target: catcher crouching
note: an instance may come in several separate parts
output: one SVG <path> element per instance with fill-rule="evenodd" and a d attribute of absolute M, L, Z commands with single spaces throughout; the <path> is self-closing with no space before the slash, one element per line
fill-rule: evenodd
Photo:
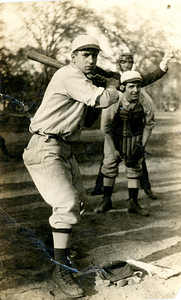
<path fill-rule="evenodd" d="M 142 174 L 142 161 L 144 156 L 145 148 L 155 124 L 154 117 L 154 111 L 153 102 L 149 95 L 141 90 L 141 86 L 142 78 L 139 72 L 135 71 L 125 71 L 121 77 L 121 84 L 125 86 L 123 92 L 119 94 L 119 101 L 108 108 L 107 108 L 102 111 L 101 127 L 105 135 L 104 148 L 104 156 L 103 165 L 101 171 L 104 176 L 103 182 L 104 184 L 104 194 L 102 203 L 94 209 L 94 213 L 105 212 L 112 208 L 112 203 L 111 198 L 113 191 L 115 179 L 118 175 L 118 168 L 121 161 L 125 160 L 126 172 L 128 185 L 129 201 L 128 211 L 134 213 L 144 216 L 149 215 L 148 211 L 145 210 L 138 205 L 138 196 L 140 181 L 140 177 Z"/>

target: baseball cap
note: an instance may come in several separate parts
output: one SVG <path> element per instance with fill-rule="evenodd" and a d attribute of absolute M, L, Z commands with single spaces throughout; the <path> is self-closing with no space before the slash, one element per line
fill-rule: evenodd
<path fill-rule="evenodd" d="M 101 51 L 101 49 L 99 43 L 99 42 L 96 37 L 95 37 L 91 35 L 81 35 L 77 37 L 73 40 L 72 45 L 72 52 L 74 52 L 76 50 L 81 50 L 87 48 L 94 48 L 100 51 Z"/>
<path fill-rule="evenodd" d="M 142 82 L 142 78 L 140 73 L 136 71 L 125 71 L 121 76 L 121 84 L 127 83 L 130 82 L 134 82 L 138 81 Z"/>
<path fill-rule="evenodd" d="M 119 60 L 125 59 L 129 59 L 133 60 L 133 54 L 130 52 L 122 52 L 120 55 L 118 60 L 121 61 Z"/>

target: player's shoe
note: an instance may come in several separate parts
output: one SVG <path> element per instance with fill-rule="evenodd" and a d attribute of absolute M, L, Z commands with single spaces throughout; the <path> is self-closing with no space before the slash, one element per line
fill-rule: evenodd
<path fill-rule="evenodd" d="M 109 199 L 103 198 L 103 200 L 101 204 L 99 205 L 101 206 L 99 206 L 94 209 L 94 213 L 103 213 L 112 209 L 112 201 Z"/>
<path fill-rule="evenodd" d="M 144 190 L 146 195 L 152 199 L 156 200 L 157 199 L 157 195 L 154 193 L 153 193 L 151 189 L 147 189 L 149 190 Z"/>
<path fill-rule="evenodd" d="M 102 195 L 103 194 L 103 190 L 102 187 L 98 187 L 96 185 L 94 189 L 91 193 L 91 196 Z"/>
<path fill-rule="evenodd" d="M 130 213 L 134 213 L 142 216 L 149 216 L 149 212 L 146 210 L 140 207 L 140 206 L 137 202 L 132 199 L 130 199 L 129 202 L 128 210 Z"/>
<path fill-rule="evenodd" d="M 53 273 L 53 279 L 58 286 L 61 290 L 67 297 L 74 298 L 78 298 L 83 296 L 83 291 L 81 287 L 76 283 L 75 283 L 72 272 L 69 268 L 64 266 L 56 265 L 55 269 Z"/>

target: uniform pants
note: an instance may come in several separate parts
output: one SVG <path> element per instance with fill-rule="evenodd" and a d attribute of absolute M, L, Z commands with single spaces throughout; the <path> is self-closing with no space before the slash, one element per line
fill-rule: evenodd
<path fill-rule="evenodd" d="M 101 170 L 102 174 L 106 177 L 110 178 L 114 178 L 118 176 L 118 170 L 119 164 L 121 161 L 121 159 L 119 155 L 119 151 L 115 151 L 115 148 L 112 147 L 112 144 L 110 144 L 110 140 L 105 137 L 104 144 L 104 155 L 103 164 Z M 142 174 L 142 164 L 143 158 L 141 158 L 134 167 L 127 167 L 126 165 L 126 175 L 128 179 L 128 188 L 137 188 L 139 184 L 140 178 Z M 131 140 L 128 139 L 125 143 L 128 152 L 127 155 L 130 153 L 132 144 L 134 145 L 134 140 L 129 141 Z M 130 145 L 128 146 L 128 140 Z M 138 138 L 140 138 L 139 135 Z"/>
<path fill-rule="evenodd" d="M 149 181 L 148 171 L 147 168 L 145 159 L 143 156 L 142 167 L 142 174 L 140 178 L 140 185 L 141 189 L 145 190 L 149 190 L 151 189 L 151 185 Z M 100 165 L 100 167 L 99 172 L 96 179 L 95 188 L 100 189 L 103 187 L 103 175 L 101 171 L 103 163 L 103 158 Z"/>
<path fill-rule="evenodd" d="M 77 223 L 80 218 L 79 201 L 85 201 L 86 195 L 83 185 L 81 175 L 73 153 L 73 147 L 71 143 L 68 143 L 62 140 L 57 140 L 46 135 L 44 136 L 34 134 L 31 139 L 27 147 L 24 151 L 23 156 L 24 162 L 39 192 L 43 198 L 52 208 L 52 214 L 49 219 L 50 226 L 57 229 L 71 229 L 73 225 Z"/>

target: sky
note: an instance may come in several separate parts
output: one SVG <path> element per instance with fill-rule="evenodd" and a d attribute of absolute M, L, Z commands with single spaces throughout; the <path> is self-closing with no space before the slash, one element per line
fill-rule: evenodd
<path fill-rule="evenodd" d="M 117 6 L 121 8 L 124 7 L 128 8 L 129 14 L 136 15 L 138 11 L 142 10 L 145 17 L 149 13 L 150 9 L 154 9 L 155 13 L 160 15 L 160 21 L 167 22 L 163 29 L 166 30 L 168 25 L 168 32 L 170 32 L 170 26 L 172 30 L 172 33 L 169 38 L 171 44 L 177 40 L 177 44 L 179 36 L 181 41 L 181 0 L 95 0 L 97 1 L 92 0 L 88 0 L 88 8 L 92 8 L 100 14 L 103 14 L 107 8 Z M 21 24 L 21 20 L 17 20 L 15 15 L 13 11 L 13 2 L 32 2 L 30 1 L 21 1 L 10 0 L 6 1 L 4 0 L 0 0 L 0 3 L 4 3 L 3 6 L 3 10 L 1 10 L 0 18 L 1 18 L 6 22 L 7 26 L 7 30 L 12 31 L 13 26 L 18 26 L 18 24 Z M 75 0 L 74 2 L 78 4 L 84 5 L 85 1 L 83 0 Z M 148 17 L 148 22 L 150 21 Z M 84 7 L 87 8 L 87 6 Z"/>
<path fill-rule="evenodd" d="M 142 14 L 144 18 L 148 18 L 148 22 L 151 22 L 150 16 L 150 12 L 153 8 L 154 13 L 151 18 L 157 17 L 159 21 L 158 27 L 159 25 L 167 34 L 168 45 L 164 45 L 160 42 L 161 43 L 160 47 L 163 48 L 163 47 L 167 48 L 172 47 L 172 50 L 177 54 L 179 49 L 181 54 L 181 0 L 95 0 L 88 0 L 88 6 L 84 0 L 75 0 L 74 3 L 84 5 L 85 5 L 85 9 L 90 8 L 95 10 L 99 14 L 106 14 L 106 10 L 110 8 L 115 6 L 119 7 L 121 12 L 121 8 L 126 8 L 128 12 L 130 19 L 135 18 L 138 12 Z M 23 26 L 21 19 L 18 19 L 15 13 L 16 2 L 32 2 L 30 1 L 18 1 L 12 0 L 6 1 L 0 0 L 1 5 L 0 8 L 1 9 L 0 18 L 5 22 L 6 26 L 3 31 L 5 38 L 5 42 L 9 45 L 10 41 L 8 38 L 9 34 L 13 32 L 14 38 L 14 45 L 12 41 L 12 47 L 18 47 L 21 43 L 23 47 L 27 43 L 30 43 L 28 36 L 26 41 L 21 40 L 21 34 Z M 101 44 L 107 43 L 101 35 L 99 38 Z M 88 32 L 94 34 L 95 28 L 91 27 Z M 105 47 L 109 53 L 111 51 L 110 46 L 106 45 Z M 130 22 L 130 27 L 131 25 L 134 31 L 136 24 Z M 121 13 L 120 16 L 121 19 Z"/>

